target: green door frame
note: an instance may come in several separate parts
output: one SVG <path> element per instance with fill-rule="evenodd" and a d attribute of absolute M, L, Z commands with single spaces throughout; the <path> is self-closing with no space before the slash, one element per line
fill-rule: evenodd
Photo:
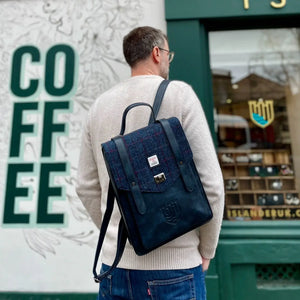
<path fill-rule="evenodd" d="M 200 99 L 206 115 L 212 134 L 214 140 L 216 140 L 214 131 L 213 110 L 212 78 L 210 69 L 208 37 L 209 31 L 222 30 L 245 29 L 295 27 L 299 27 L 300 9 L 299 0 L 262 0 L 258 1 L 250 0 L 212 0 L 208 1 L 200 0 L 190 0 L 186 1 L 178 0 L 166 0 L 165 5 L 168 35 L 170 46 L 175 52 L 176 56 L 171 66 L 170 73 L 170 78 L 186 81 L 191 84 Z M 285 6 L 278 8 L 271 6 L 286 2 Z M 246 3 L 249 3 L 249 9 L 245 8 Z"/>
<path fill-rule="evenodd" d="M 170 67 L 170 79 L 174 78 L 185 81 L 191 84 L 201 101 L 204 110 L 210 125 L 211 132 L 214 132 L 213 127 L 213 110 L 212 79 L 210 73 L 209 53 L 208 42 L 208 32 L 204 24 L 203 24 L 197 20 L 184 20 L 180 21 L 168 21 L 167 25 L 168 27 L 168 35 L 170 46 L 175 52 L 176 56 Z"/>
<path fill-rule="evenodd" d="M 212 77 L 210 68 L 209 45 L 208 35 L 210 31 L 222 30 L 276 28 L 299 27 L 300 11 L 300 5 L 299 0 L 211 0 L 207 1 L 201 0 L 166 0 L 165 5 L 168 35 L 170 47 L 176 54 L 175 58 L 170 67 L 170 79 L 182 80 L 190 84 L 198 95 L 206 115 L 213 138 L 216 145 L 216 137 L 214 129 L 213 108 Z M 215 300 L 231 300 L 240 299 L 235 288 L 236 284 L 244 285 L 248 278 L 241 282 L 243 271 L 248 269 L 245 274 L 254 274 L 255 263 L 300 263 L 300 256 L 295 254 L 300 252 L 300 221 L 253 221 L 249 222 L 237 221 L 223 221 L 219 244 L 215 260 L 213 260 L 207 277 L 208 298 Z M 257 291 L 250 283 L 255 284 L 254 277 L 250 280 L 245 292 L 251 295 L 251 299 L 265 295 L 265 299 L 279 299 L 287 290 L 278 291 L 277 294 L 271 291 Z M 296 289 L 296 295 L 293 290 L 288 291 L 289 299 L 299 299 L 300 289 Z M 283 251 L 280 257 L 278 250 L 276 256 L 269 255 L 277 249 Z M 290 259 L 289 253 L 293 254 Z"/>
<path fill-rule="evenodd" d="M 222 30 L 269 28 L 276 28 L 299 27 L 300 11 L 300 5 L 299 0 L 265 0 L 256 1 L 252 0 L 212 0 L 208 1 L 200 0 L 190 0 L 186 1 L 178 0 L 165 0 L 165 5 L 168 35 L 170 47 L 176 54 L 175 58 L 170 67 L 170 79 L 182 80 L 190 84 L 193 88 L 201 101 L 214 141 L 216 141 L 214 128 L 213 109 L 212 77 L 210 68 L 209 45 L 208 35 L 209 31 Z M 290 232 L 299 236 L 295 231 L 300 230 L 300 222 L 294 221 L 273 221 L 269 222 L 257 221 L 251 221 L 251 225 L 245 225 L 245 221 L 237 222 L 224 221 L 221 235 L 227 238 L 231 236 L 235 238 L 237 231 L 246 237 L 253 237 L 259 234 L 267 235 L 272 234 L 274 228 L 282 228 L 279 232 L 277 230 L 278 238 L 289 236 L 291 238 Z M 270 3 L 282 3 L 285 1 L 286 5 L 281 8 L 274 8 Z M 249 9 L 244 8 L 245 2 L 249 2 Z M 261 233 L 262 230 L 267 234 Z"/>

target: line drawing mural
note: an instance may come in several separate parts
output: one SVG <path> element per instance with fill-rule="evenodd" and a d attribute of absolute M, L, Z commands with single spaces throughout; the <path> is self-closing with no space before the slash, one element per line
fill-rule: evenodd
<path fill-rule="evenodd" d="M 59 117 L 69 128 L 68 135 L 57 136 L 55 140 L 56 145 L 55 160 L 68 162 L 70 166 L 69 176 L 56 176 L 54 180 L 55 185 L 65 187 L 65 201 L 53 201 L 51 210 L 63 212 L 68 216 L 68 222 L 66 226 L 51 228 L 27 228 L 17 227 L 22 231 L 27 247 L 41 257 L 46 258 L 50 255 L 55 255 L 63 241 L 67 241 L 77 245 L 84 245 L 94 248 L 98 234 L 88 215 L 78 199 L 74 189 L 82 128 L 84 117 L 90 106 L 101 93 L 122 79 L 128 73 L 126 64 L 124 60 L 121 47 L 123 36 L 131 29 L 138 25 L 144 13 L 141 0 L 93 0 L 61 1 L 47 0 L 41 1 L 27 0 L 25 1 L 1 1 L 0 18 L 0 107 L 2 116 L 0 120 L 0 149 L 1 153 L 0 164 L 0 180 L 1 190 L 5 190 L 6 180 L 6 168 L 10 142 L 13 102 L 22 100 L 16 98 L 9 89 L 11 69 L 11 60 L 13 52 L 19 47 L 25 45 L 32 45 L 38 48 L 42 52 L 57 44 L 66 44 L 72 46 L 78 57 L 78 68 L 76 92 L 68 100 L 73 102 L 73 111 L 69 113 L 61 113 Z M 41 140 L 39 136 L 25 138 L 23 161 L 28 162 L 36 162 L 40 160 Z M 44 67 L 40 64 L 29 66 L 27 61 L 25 86 L 31 78 L 43 78 Z M 37 193 L 37 177 L 30 176 L 23 176 L 19 183 L 19 186 L 31 188 L 34 200 Z M 19 208 L 20 212 L 33 212 L 37 204 L 36 200 L 19 202 Z M 40 131 L 42 126 L 41 113 L 27 115 L 26 122 L 36 124 Z M 33 100 L 41 102 L 52 101 L 51 96 L 43 91 Z M 3 199 L 0 204 L 3 208 Z"/>

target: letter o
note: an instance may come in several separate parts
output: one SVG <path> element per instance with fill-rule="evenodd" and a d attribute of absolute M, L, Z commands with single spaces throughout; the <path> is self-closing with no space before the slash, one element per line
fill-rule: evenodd
<path fill-rule="evenodd" d="M 64 44 L 54 45 L 56 46 L 51 47 L 47 53 L 46 59 L 45 78 L 45 88 L 48 94 L 55 96 L 62 96 L 68 94 L 72 89 L 74 84 L 75 62 L 75 54 L 73 49 L 69 46 Z M 56 70 L 56 61 L 58 53 L 62 53 L 65 55 L 64 76 L 64 83 L 62 87 L 56 87 L 55 84 L 56 74 L 58 74 L 58 70 Z"/>

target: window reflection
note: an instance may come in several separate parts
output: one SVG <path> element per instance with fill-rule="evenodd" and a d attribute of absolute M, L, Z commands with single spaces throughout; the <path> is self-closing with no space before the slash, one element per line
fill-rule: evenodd
<path fill-rule="evenodd" d="M 297 112 L 300 112 L 300 29 L 290 29 L 258 30 L 215 32 L 210 33 L 210 56 L 213 79 L 213 88 L 215 111 L 215 128 L 218 139 L 218 153 L 224 176 L 226 193 L 226 205 L 225 218 L 232 220 L 249 220 L 300 219 L 300 202 L 299 198 L 300 182 L 300 140 L 298 132 L 300 128 L 300 119 Z"/>

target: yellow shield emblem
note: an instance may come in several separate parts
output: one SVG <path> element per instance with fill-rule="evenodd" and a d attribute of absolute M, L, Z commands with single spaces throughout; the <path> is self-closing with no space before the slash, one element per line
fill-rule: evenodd
<path fill-rule="evenodd" d="M 249 102 L 248 100 L 250 115 L 250 117 L 253 122 L 253 123 L 262 128 L 264 128 L 268 126 L 273 122 L 274 118 L 274 104 L 273 100 L 264 100 L 266 101 L 260 100 L 256 101 L 254 100 L 250 100 Z"/>

